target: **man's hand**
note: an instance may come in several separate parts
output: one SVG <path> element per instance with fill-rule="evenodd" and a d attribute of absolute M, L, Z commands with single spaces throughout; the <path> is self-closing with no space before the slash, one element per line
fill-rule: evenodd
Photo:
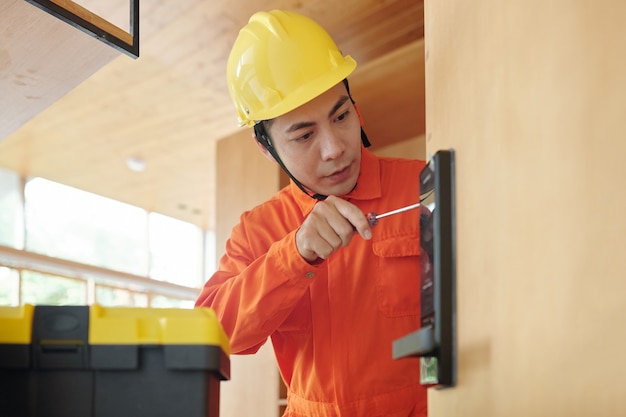
<path fill-rule="evenodd" d="M 296 245 L 301 256 L 310 263 L 320 259 L 325 259 L 341 247 L 347 246 L 356 232 L 366 239 L 371 239 L 371 227 L 364 213 L 355 205 L 335 196 L 329 196 L 328 198 L 317 203 L 296 234 Z"/>

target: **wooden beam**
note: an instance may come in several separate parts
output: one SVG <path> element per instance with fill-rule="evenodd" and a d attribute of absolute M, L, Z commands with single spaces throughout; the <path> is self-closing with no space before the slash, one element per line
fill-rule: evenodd
<path fill-rule="evenodd" d="M 372 150 L 419 136 L 425 133 L 425 113 L 424 40 L 420 39 L 395 50 L 382 57 L 358 68 L 350 78 L 351 92 L 359 108 L 364 120 L 364 128 L 372 144 Z"/>

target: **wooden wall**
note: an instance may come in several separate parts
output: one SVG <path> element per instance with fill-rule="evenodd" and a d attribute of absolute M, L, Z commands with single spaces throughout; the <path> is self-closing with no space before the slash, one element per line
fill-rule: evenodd
<path fill-rule="evenodd" d="M 514 0 L 425 1 L 427 151 L 455 147 L 457 159 L 458 281 L 458 387 L 429 393 L 429 416 L 509 416 L 626 416 L 623 376 L 626 372 L 626 333 L 623 322 L 626 315 L 626 195 L 623 191 L 626 178 L 626 25 L 626 3 L 620 0 L 542 1 Z"/>

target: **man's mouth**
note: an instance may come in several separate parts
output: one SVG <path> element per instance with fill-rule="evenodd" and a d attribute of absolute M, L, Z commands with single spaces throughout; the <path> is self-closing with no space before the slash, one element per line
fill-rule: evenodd
<path fill-rule="evenodd" d="M 349 177 L 351 170 L 350 171 L 351 166 L 350 164 L 339 170 L 335 171 L 329 175 L 326 176 L 326 178 L 333 182 L 339 182 L 343 181 Z"/>

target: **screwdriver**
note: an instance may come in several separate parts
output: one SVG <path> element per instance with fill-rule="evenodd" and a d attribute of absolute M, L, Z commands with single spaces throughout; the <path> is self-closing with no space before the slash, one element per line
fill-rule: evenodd
<path fill-rule="evenodd" d="M 369 212 L 366 216 L 370 225 L 374 226 L 378 223 L 379 219 L 392 215 L 400 213 L 414 209 L 420 207 L 421 203 L 417 203 L 412 205 L 407 206 L 397 209 L 380 214 L 376 214 L 375 212 Z"/>

